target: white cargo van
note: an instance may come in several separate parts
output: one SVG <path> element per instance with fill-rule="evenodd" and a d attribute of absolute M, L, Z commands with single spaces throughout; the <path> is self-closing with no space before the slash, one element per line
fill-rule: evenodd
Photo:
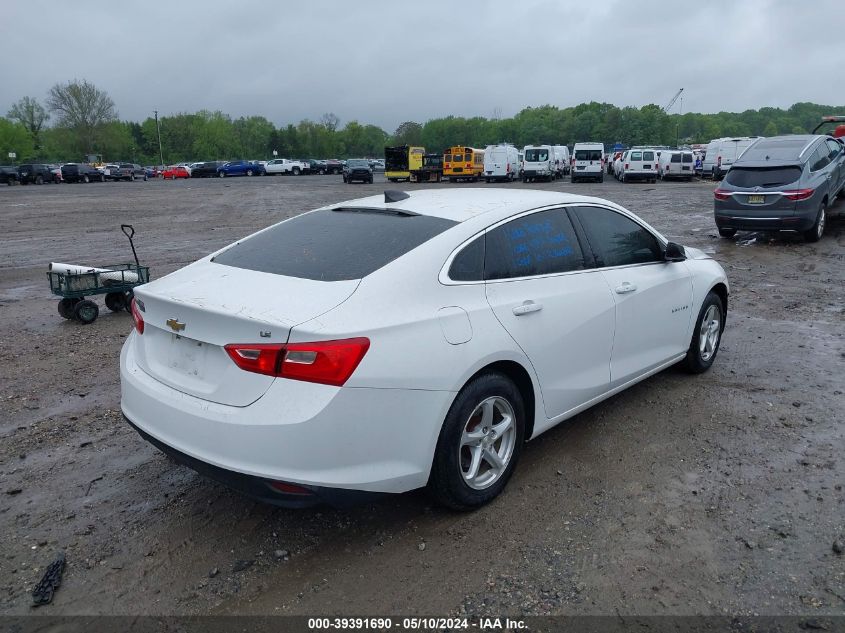
<path fill-rule="evenodd" d="M 662 150 L 658 163 L 658 177 L 665 180 L 672 179 L 678 179 L 691 181 L 694 175 L 694 153 L 690 150 Z"/>
<path fill-rule="evenodd" d="M 484 159 L 484 171 L 483 176 L 488 184 L 493 181 L 512 181 L 518 177 L 519 167 L 519 152 L 512 144 L 488 145 L 485 150 Z"/>
<path fill-rule="evenodd" d="M 604 173 L 603 164 L 605 151 L 603 143 L 591 142 L 583 142 L 574 144 L 572 156 L 571 182 L 576 182 L 582 180 L 594 179 L 603 182 Z"/>
<path fill-rule="evenodd" d="M 727 137 L 725 138 L 715 139 L 708 144 L 702 168 L 703 175 L 711 176 L 715 180 L 720 180 L 729 170 L 735 161 L 758 137 Z"/>
<path fill-rule="evenodd" d="M 560 178 L 570 173 L 570 153 L 568 147 L 565 145 L 556 145 L 553 146 L 555 153 L 556 169 L 557 177 Z"/>
<path fill-rule="evenodd" d="M 658 170 L 658 161 L 657 150 L 645 148 L 637 148 L 629 150 L 623 155 L 620 179 L 623 182 L 629 182 L 637 180 L 644 180 L 650 182 L 656 182 Z"/>
<path fill-rule="evenodd" d="M 532 182 L 539 179 L 546 180 L 550 182 L 555 179 L 555 155 L 553 147 L 549 145 L 526 145 L 523 150 L 523 174 L 522 178 L 523 182 Z"/>

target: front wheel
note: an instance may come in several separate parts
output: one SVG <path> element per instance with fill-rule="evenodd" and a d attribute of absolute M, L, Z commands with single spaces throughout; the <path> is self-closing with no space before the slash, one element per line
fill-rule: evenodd
<path fill-rule="evenodd" d="M 90 181 L 90 179 L 88 175 L 84 175 L 82 179 L 83 182 L 85 183 L 89 183 Z"/>
<path fill-rule="evenodd" d="M 225 177 L 225 173 L 223 171 L 221 171 L 217 173 L 220 178 L 224 178 Z"/>
<path fill-rule="evenodd" d="M 514 470 L 524 442 L 525 410 L 522 395 L 510 379 L 500 373 L 488 373 L 475 378 L 461 390 L 449 410 L 439 436 L 427 490 L 440 503 L 457 510 L 469 510 L 485 504 L 501 493 Z"/>
<path fill-rule="evenodd" d="M 74 309 L 74 316 L 77 321 L 83 324 L 89 324 L 94 322 L 98 318 L 99 310 L 97 304 L 90 300 L 85 299 L 77 303 Z"/>
<path fill-rule="evenodd" d="M 62 298 L 58 304 L 58 312 L 63 319 L 74 319 L 74 309 L 81 299 L 77 298 Z"/>
<path fill-rule="evenodd" d="M 814 225 L 808 230 L 804 232 L 804 237 L 807 242 L 816 242 L 820 240 L 824 233 L 826 220 L 826 208 L 824 203 L 822 203 L 819 209 Z"/>
<path fill-rule="evenodd" d="M 247 170 L 246 172 L 246 176 L 250 177 L 253 176 L 253 171 L 251 170 Z"/>
<path fill-rule="evenodd" d="M 737 230 L 732 228 L 719 228 L 718 231 L 719 235 L 724 238 L 733 238 L 736 234 Z"/>
<path fill-rule="evenodd" d="M 717 355 L 724 325 L 724 309 L 721 298 L 712 290 L 705 298 L 700 310 L 693 333 L 690 345 L 684 363 L 688 371 L 692 373 L 702 373 L 711 367 Z"/>

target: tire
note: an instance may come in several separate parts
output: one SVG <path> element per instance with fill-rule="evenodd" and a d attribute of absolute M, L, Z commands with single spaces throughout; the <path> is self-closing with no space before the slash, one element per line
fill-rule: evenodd
<path fill-rule="evenodd" d="M 85 183 L 89 183 L 90 181 L 90 179 L 88 175 L 86 174 L 85 176 L 84 174 L 81 180 Z"/>
<path fill-rule="evenodd" d="M 712 366 L 718 352 L 725 321 L 725 313 L 721 298 L 712 290 L 705 298 L 698 315 L 687 354 L 683 362 L 688 372 L 696 374 L 705 372 Z"/>
<path fill-rule="evenodd" d="M 805 241 L 813 243 L 820 240 L 824 233 L 826 222 L 826 207 L 824 202 L 821 203 L 814 225 L 808 230 L 804 232 Z"/>
<path fill-rule="evenodd" d="M 603 183 L 604 181 L 604 174 L 602 173 L 599 178 L 598 181 L 599 183 Z"/>
<path fill-rule="evenodd" d="M 484 505 L 501 493 L 515 468 L 524 442 L 525 410 L 521 393 L 510 379 L 498 372 L 480 375 L 464 386 L 455 399 L 446 417 L 438 439 L 427 489 L 439 503 L 456 510 L 469 510 Z M 504 426 L 508 417 L 512 421 L 496 434 L 494 428 Z M 498 459 L 501 464 L 497 469 L 489 459 Z M 468 476 L 474 469 L 475 476 Z"/>
<path fill-rule="evenodd" d="M 77 298 L 62 298 L 58 304 L 58 312 L 61 317 L 68 320 L 74 318 L 74 308 L 81 300 Z"/>
<path fill-rule="evenodd" d="M 89 324 L 94 322 L 98 318 L 99 310 L 97 304 L 89 300 L 83 300 L 78 302 L 74 308 L 74 317 L 80 324 Z"/>
<path fill-rule="evenodd" d="M 347 177 L 344 176 L 343 178 L 343 182 L 345 183 L 349 183 L 350 182 L 347 178 Z"/>
<path fill-rule="evenodd" d="M 720 237 L 727 238 L 733 238 L 738 230 L 731 228 L 719 228 L 718 231 Z"/>
<path fill-rule="evenodd" d="M 223 171 L 221 171 L 217 173 L 220 178 L 224 178 L 225 177 L 225 173 Z"/>
<path fill-rule="evenodd" d="M 40 175 L 37 175 L 35 180 L 35 184 L 39 185 L 43 185 L 44 183 L 43 177 L 39 174 Z"/>
<path fill-rule="evenodd" d="M 146 182 L 148 179 L 147 175 L 145 174 L 143 178 L 143 182 L 144 181 Z"/>
<path fill-rule="evenodd" d="M 301 174 L 301 170 L 297 167 L 294 167 L 292 170 L 292 174 L 295 176 L 299 176 Z"/>
<path fill-rule="evenodd" d="M 373 184 L 374 181 L 372 176 L 368 180 L 368 184 Z"/>
<path fill-rule="evenodd" d="M 112 292 L 105 295 L 105 303 L 108 309 L 113 312 L 125 311 L 127 304 L 127 300 L 126 295 L 122 292 Z"/>
<path fill-rule="evenodd" d="M 104 175 L 100 175 L 100 179 L 99 177 L 100 182 L 105 182 L 105 180 L 106 180 Z"/>
<path fill-rule="evenodd" d="M 250 177 L 254 175 L 253 170 L 249 169 L 246 172 L 246 176 Z"/>

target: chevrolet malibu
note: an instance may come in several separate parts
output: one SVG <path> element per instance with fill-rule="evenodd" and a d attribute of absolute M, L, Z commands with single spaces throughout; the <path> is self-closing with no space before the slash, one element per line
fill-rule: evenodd
<path fill-rule="evenodd" d="M 136 290 L 132 309 L 135 325 L 121 352 L 122 410 L 127 420 L 145 439 L 183 463 L 257 499 L 281 505 L 346 504 L 376 493 L 400 493 L 425 486 L 438 501 L 457 509 L 472 509 L 498 496 L 512 474 L 525 442 L 593 405 L 678 362 L 694 374 L 706 371 L 716 359 L 728 307 L 728 282 L 721 266 L 702 252 L 672 243 L 629 211 L 602 199 L 544 191 L 490 189 L 395 192 L 332 205 L 280 222 Z"/>

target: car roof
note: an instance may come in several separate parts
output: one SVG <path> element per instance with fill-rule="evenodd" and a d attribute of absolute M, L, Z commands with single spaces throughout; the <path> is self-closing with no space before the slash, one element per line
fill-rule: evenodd
<path fill-rule="evenodd" d="M 804 158 L 806 149 L 817 140 L 825 135 L 797 134 L 761 138 L 744 151 L 742 155 L 734 162 L 734 166 L 758 166 L 800 163 Z"/>
<path fill-rule="evenodd" d="M 525 211 L 546 206 L 577 203 L 597 203 L 615 208 L 621 208 L 616 205 L 600 198 L 550 191 L 522 189 L 486 188 L 447 188 L 406 191 L 409 197 L 393 203 L 385 203 L 384 195 L 372 196 L 331 205 L 324 208 L 366 208 L 403 211 L 461 222 L 486 214 L 491 214 L 491 223 Z"/>

